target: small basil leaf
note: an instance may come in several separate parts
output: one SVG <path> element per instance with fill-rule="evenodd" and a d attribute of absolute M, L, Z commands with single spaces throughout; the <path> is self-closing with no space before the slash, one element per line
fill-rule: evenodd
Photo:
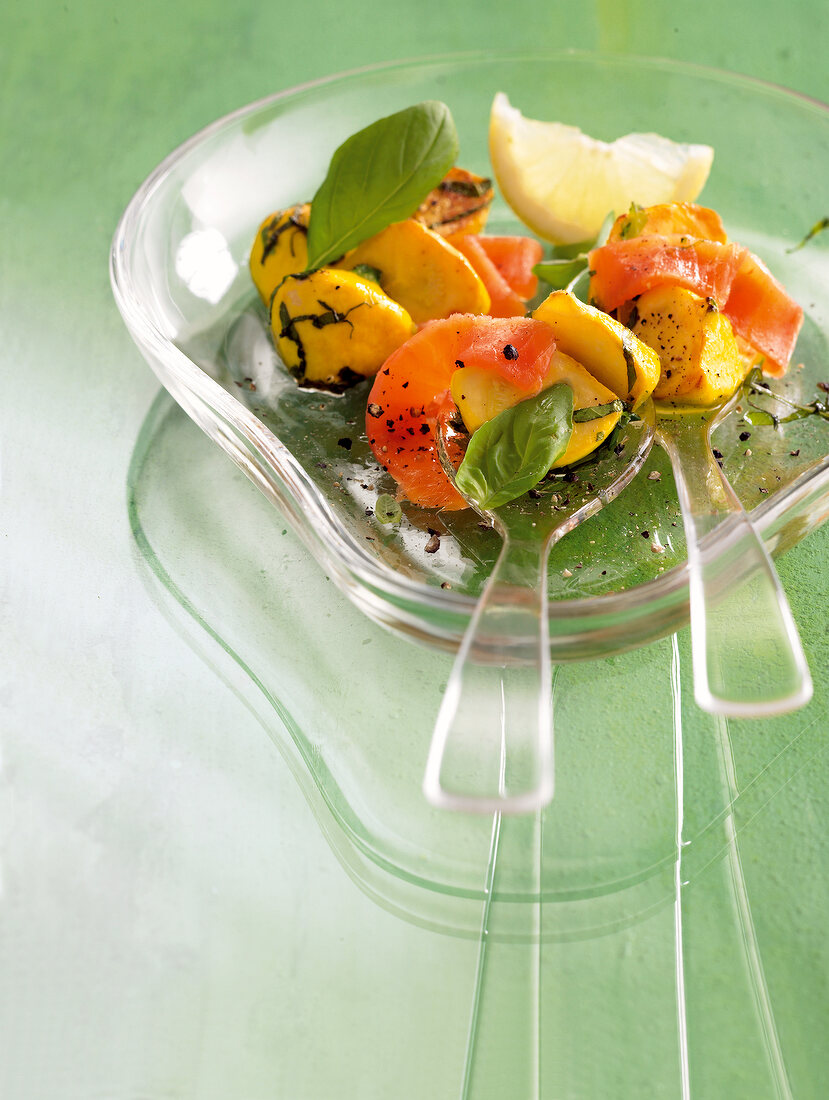
<path fill-rule="evenodd" d="M 624 409 L 624 404 L 620 399 L 613 400 L 615 401 L 600 405 L 578 409 L 573 412 L 573 423 L 581 423 L 601 418 L 615 412 L 621 413 Z"/>
<path fill-rule="evenodd" d="M 557 244 L 552 249 L 552 258 L 555 260 L 579 258 L 593 249 L 601 246 L 606 242 L 615 220 L 614 212 L 610 211 L 605 217 L 595 238 L 571 244 Z"/>
<path fill-rule="evenodd" d="M 565 289 L 587 266 L 589 253 L 592 249 L 600 247 L 605 243 L 615 219 L 611 211 L 605 218 L 595 239 L 568 245 L 558 245 L 553 248 L 551 258 L 535 265 L 532 270 L 535 275 L 543 280 L 554 289 Z"/>
<path fill-rule="evenodd" d="M 410 217 L 427 193 L 440 182 L 456 159 L 458 150 L 457 132 L 448 107 L 439 101 L 427 101 L 380 119 L 348 138 L 334 153 L 325 179 L 313 198 L 308 233 L 308 268 L 320 267 L 395 222 Z"/>
<path fill-rule="evenodd" d="M 564 289 L 587 267 L 587 257 L 585 253 L 571 259 L 555 259 L 537 263 L 532 270 L 535 275 L 546 282 L 554 289 Z"/>
<path fill-rule="evenodd" d="M 589 251 L 595 246 L 595 240 L 591 239 L 570 244 L 564 244 L 554 245 L 551 250 L 551 258 L 553 261 L 570 260 L 578 258 L 584 258 Z"/>
<path fill-rule="evenodd" d="M 565 451 L 572 433 L 573 390 L 567 383 L 559 383 L 503 411 L 474 432 L 456 476 L 456 484 L 459 490 L 485 510 L 497 508 L 521 496 L 541 481 L 553 464 Z"/>
<path fill-rule="evenodd" d="M 379 285 L 382 273 L 378 268 L 367 264 L 358 264 L 352 269 L 354 274 L 362 278 Z"/>

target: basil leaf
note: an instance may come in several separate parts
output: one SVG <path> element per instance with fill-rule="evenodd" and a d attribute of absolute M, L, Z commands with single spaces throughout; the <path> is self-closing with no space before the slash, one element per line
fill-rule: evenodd
<path fill-rule="evenodd" d="M 566 449 L 572 433 L 573 390 L 567 383 L 559 383 L 503 411 L 474 432 L 456 476 L 456 485 L 461 492 L 472 499 L 484 510 L 491 510 L 521 496 L 537 484 Z"/>
<path fill-rule="evenodd" d="M 366 264 L 357 264 L 352 270 L 354 274 L 373 283 L 380 284 L 382 274 L 380 270 L 373 266 Z"/>
<path fill-rule="evenodd" d="M 615 220 L 615 213 L 611 210 L 605 217 L 595 238 L 571 244 L 559 244 L 552 247 L 552 258 L 555 260 L 580 258 L 593 249 L 600 247 L 605 244 Z"/>
<path fill-rule="evenodd" d="M 616 399 L 616 400 L 600 405 L 578 409 L 573 412 L 573 423 L 581 423 L 601 418 L 615 412 L 621 412 L 625 409 L 622 400 Z"/>
<path fill-rule="evenodd" d="M 321 267 L 393 223 L 409 217 L 432 188 L 439 183 L 456 160 L 458 149 L 457 133 L 448 106 L 438 101 L 425 102 L 380 119 L 347 139 L 334 153 L 325 179 L 313 198 L 308 233 L 308 268 Z"/>
<path fill-rule="evenodd" d="M 571 244 L 565 244 L 553 245 L 551 249 L 551 259 L 554 261 L 578 259 L 582 259 L 596 244 L 595 240 L 591 239 Z"/>
<path fill-rule="evenodd" d="M 555 290 L 565 289 L 587 266 L 587 257 L 585 253 L 571 259 L 555 259 L 537 263 L 532 269 L 533 273 L 547 283 Z"/>
<path fill-rule="evenodd" d="M 535 265 L 532 270 L 535 275 L 543 280 L 554 289 L 565 289 L 587 266 L 589 253 L 592 249 L 600 247 L 605 243 L 615 219 L 612 211 L 605 217 L 596 239 L 569 245 L 558 245 L 553 248 L 551 260 L 542 261 Z"/>

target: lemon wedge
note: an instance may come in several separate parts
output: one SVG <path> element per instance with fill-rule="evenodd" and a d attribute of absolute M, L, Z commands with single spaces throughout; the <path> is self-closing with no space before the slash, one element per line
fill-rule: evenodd
<path fill-rule="evenodd" d="M 694 201 L 704 186 L 713 160 L 714 150 L 708 145 L 677 143 L 654 133 L 631 133 L 609 143 L 593 139 L 574 126 L 525 118 L 500 91 L 493 100 L 489 131 L 490 159 L 501 193 L 516 215 L 540 236 L 561 245 L 585 241 L 595 237 L 608 213 L 621 214 L 634 202 L 644 206 L 677 201 Z"/>

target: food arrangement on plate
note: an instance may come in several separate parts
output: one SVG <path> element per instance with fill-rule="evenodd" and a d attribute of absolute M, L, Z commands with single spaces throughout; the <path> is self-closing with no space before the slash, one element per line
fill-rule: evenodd
<path fill-rule="evenodd" d="M 695 200 L 712 151 L 627 131 L 658 131 L 685 142 L 705 140 L 718 151 L 702 202 L 720 212 L 730 236 L 761 257 L 807 312 L 792 366 L 780 380 L 751 372 L 713 434 L 714 454 L 771 552 L 786 551 L 824 519 L 829 482 L 824 392 L 829 336 L 825 235 L 793 249 L 822 210 L 821 174 L 812 171 L 829 125 L 826 109 L 744 77 L 667 62 L 573 55 L 563 51 L 505 58 L 503 54 L 412 62 L 329 78 L 309 88 L 290 89 L 216 121 L 165 159 L 138 189 L 118 225 L 111 254 L 112 289 L 126 324 L 147 361 L 178 404 L 277 506 L 334 583 L 373 619 L 407 636 L 456 651 L 501 547 L 500 537 L 471 509 L 426 508 L 411 502 L 373 454 L 369 396 L 381 372 L 331 394 L 315 383 L 299 386 L 277 353 L 268 310 L 251 283 L 248 263 L 259 224 L 274 211 L 291 211 L 313 198 L 307 268 L 328 268 L 393 224 L 406 221 L 458 164 L 470 170 L 439 191 L 448 222 L 458 195 L 490 211 L 487 223 L 449 223 L 464 238 L 535 237 L 544 253 L 534 267 L 539 289 L 523 311 L 531 315 L 549 292 L 573 285 L 583 305 L 589 305 L 588 258 L 606 214 L 628 215 L 632 198 L 642 208 Z M 653 448 L 643 471 L 597 519 L 574 530 L 552 551 L 547 574 L 552 656 L 570 659 L 600 656 L 661 637 L 688 620 L 688 548 L 670 466 L 663 448 Z M 342 202 L 319 201 L 333 151 L 374 119 L 434 95 L 436 88 L 455 114 L 463 148 L 432 167 L 432 180 L 410 173 L 414 186 L 377 191 L 402 165 L 400 141 L 339 168 L 333 193 Z M 598 465 L 626 466 L 633 442 L 642 437 L 647 402 L 634 413 L 625 407 L 614 430 L 580 465 L 558 466 L 508 508 L 525 513 L 528 526 L 548 506 L 578 507 Z M 499 86 L 537 118 L 554 116 L 583 127 L 556 125 L 526 120 L 518 127 L 514 108 L 493 93 Z M 717 561 L 727 552 L 729 524 L 705 536 L 706 555 Z M 313 335 L 347 334 L 323 311 Z M 519 402 L 518 420 L 534 422 L 532 403 L 554 387 Z M 528 655 L 528 644 L 515 640 L 508 649 L 517 661 Z M 498 183 L 492 204 L 480 180 L 492 176 Z M 609 195 L 620 181 L 635 184 L 621 196 Z M 456 437 L 470 435 L 458 413 Z"/>
<path fill-rule="evenodd" d="M 573 127 L 526 119 L 499 92 L 490 118 L 490 154 L 499 186 L 518 216 L 554 245 L 552 259 L 536 236 L 487 236 L 485 228 L 493 193 L 491 181 L 457 166 L 458 140 L 448 107 L 430 100 L 377 121 L 341 144 L 313 201 L 266 214 L 250 250 L 250 274 L 268 311 L 273 341 L 282 362 L 300 387 L 340 392 L 369 377 L 374 379 L 366 404 L 366 433 L 372 452 L 398 486 L 398 497 L 426 508 L 465 509 L 468 495 L 483 506 L 507 501 L 591 458 L 650 396 L 671 407 L 710 407 L 730 396 L 754 370 L 780 377 L 789 364 L 804 314 L 757 256 L 727 237 L 718 213 L 693 202 L 705 182 L 714 152 L 706 146 L 680 145 L 655 135 L 629 135 L 610 144 L 595 141 Z M 457 486 L 439 458 L 435 431 L 443 418 L 458 427 Z M 586 267 L 590 279 L 585 302 L 563 286 Z M 564 385 L 568 400 L 546 401 L 547 392 Z M 553 289 L 539 301 L 538 287 L 546 283 Z"/>

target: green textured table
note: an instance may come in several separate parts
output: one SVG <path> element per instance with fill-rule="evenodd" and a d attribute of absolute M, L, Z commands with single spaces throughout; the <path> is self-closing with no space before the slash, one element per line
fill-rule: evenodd
<path fill-rule="evenodd" d="M 178 598 L 160 586 L 130 525 L 125 490 L 129 463 L 158 386 L 127 336 L 110 296 L 106 256 L 117 217 L 144 175 L 175 145 L 215 117 L 262 95 L 331 72 L 389 58 L 493 46 L 564 46 L 667 55 L 748 72 L 829 100 L 822 1 L 793 3 L 784 22 L 772 4 L 702 2 L 679 16 L 668 3 L 514 4 L 465 10 L 431 0 L 418 6 L 238 5 L 233 13 L 217 3 L 114 5 L 15 4 L 0 15 L 0 320 L 2 495 L 0 514 L 0 1095 L 15 1100 L 86 1098 L 434 1098 L 822 1097 L 829 1068 L 829 950 L 827 946 L 829 789 L 826 779 L 829 525 L 811 535 L 779 563 L 816 680 L 815 700 L 802 713 L 759 725 L 714 723 L 697 712 L 671 674 L 687 667 L 686 636 L 604 664 L 567 668 L 570 699 L 599 675 L 628 689 L 643 753 L 651 739 L 665 759 L 659 798 L 674 798 L 671 753 L 681 732 L 688 776 L 718 773 L 722 789 L 686 785 L 684 835 L 720 828 L 694 867 L 680 865 L 679 905 L 666 902 L 597 936 L 548 927 L 540 947 L 505 943 L 483 957 L 477 938 L 453 936 L 403 915 L 375 883 L 375 897 L 309 791 L 286 764 L 278 713 L 258 705 L 247 678 L 198 621 L 236 596 L 260 596 L 280 631 L 269 658 L 269 687 L 300 699 L 312 660 L 337 679 L 331 692 L 346 732 L 373 700 L 307 631 L 307 605 L 313 601 L 327 632 L 351 635 L 377 679 L 431 714 L 447 659 L 389 637 L 346 604 L 264 502 L 181 414 L 163 408 L 151 464 L 142 469 L 141 516 Z M 181 483 L 174 458 L 181 448 L 208 479 L 238 480 L 239 530 L 219 528 L 208 497 Z M 241 537 L 261 524 L 278 547 L 270 554 Z M 630 720 L 605 713 L 602 733 L 609 747 Z M 540 1027 L 531 1027 L 528 991 L 540 1007 Z"/>

